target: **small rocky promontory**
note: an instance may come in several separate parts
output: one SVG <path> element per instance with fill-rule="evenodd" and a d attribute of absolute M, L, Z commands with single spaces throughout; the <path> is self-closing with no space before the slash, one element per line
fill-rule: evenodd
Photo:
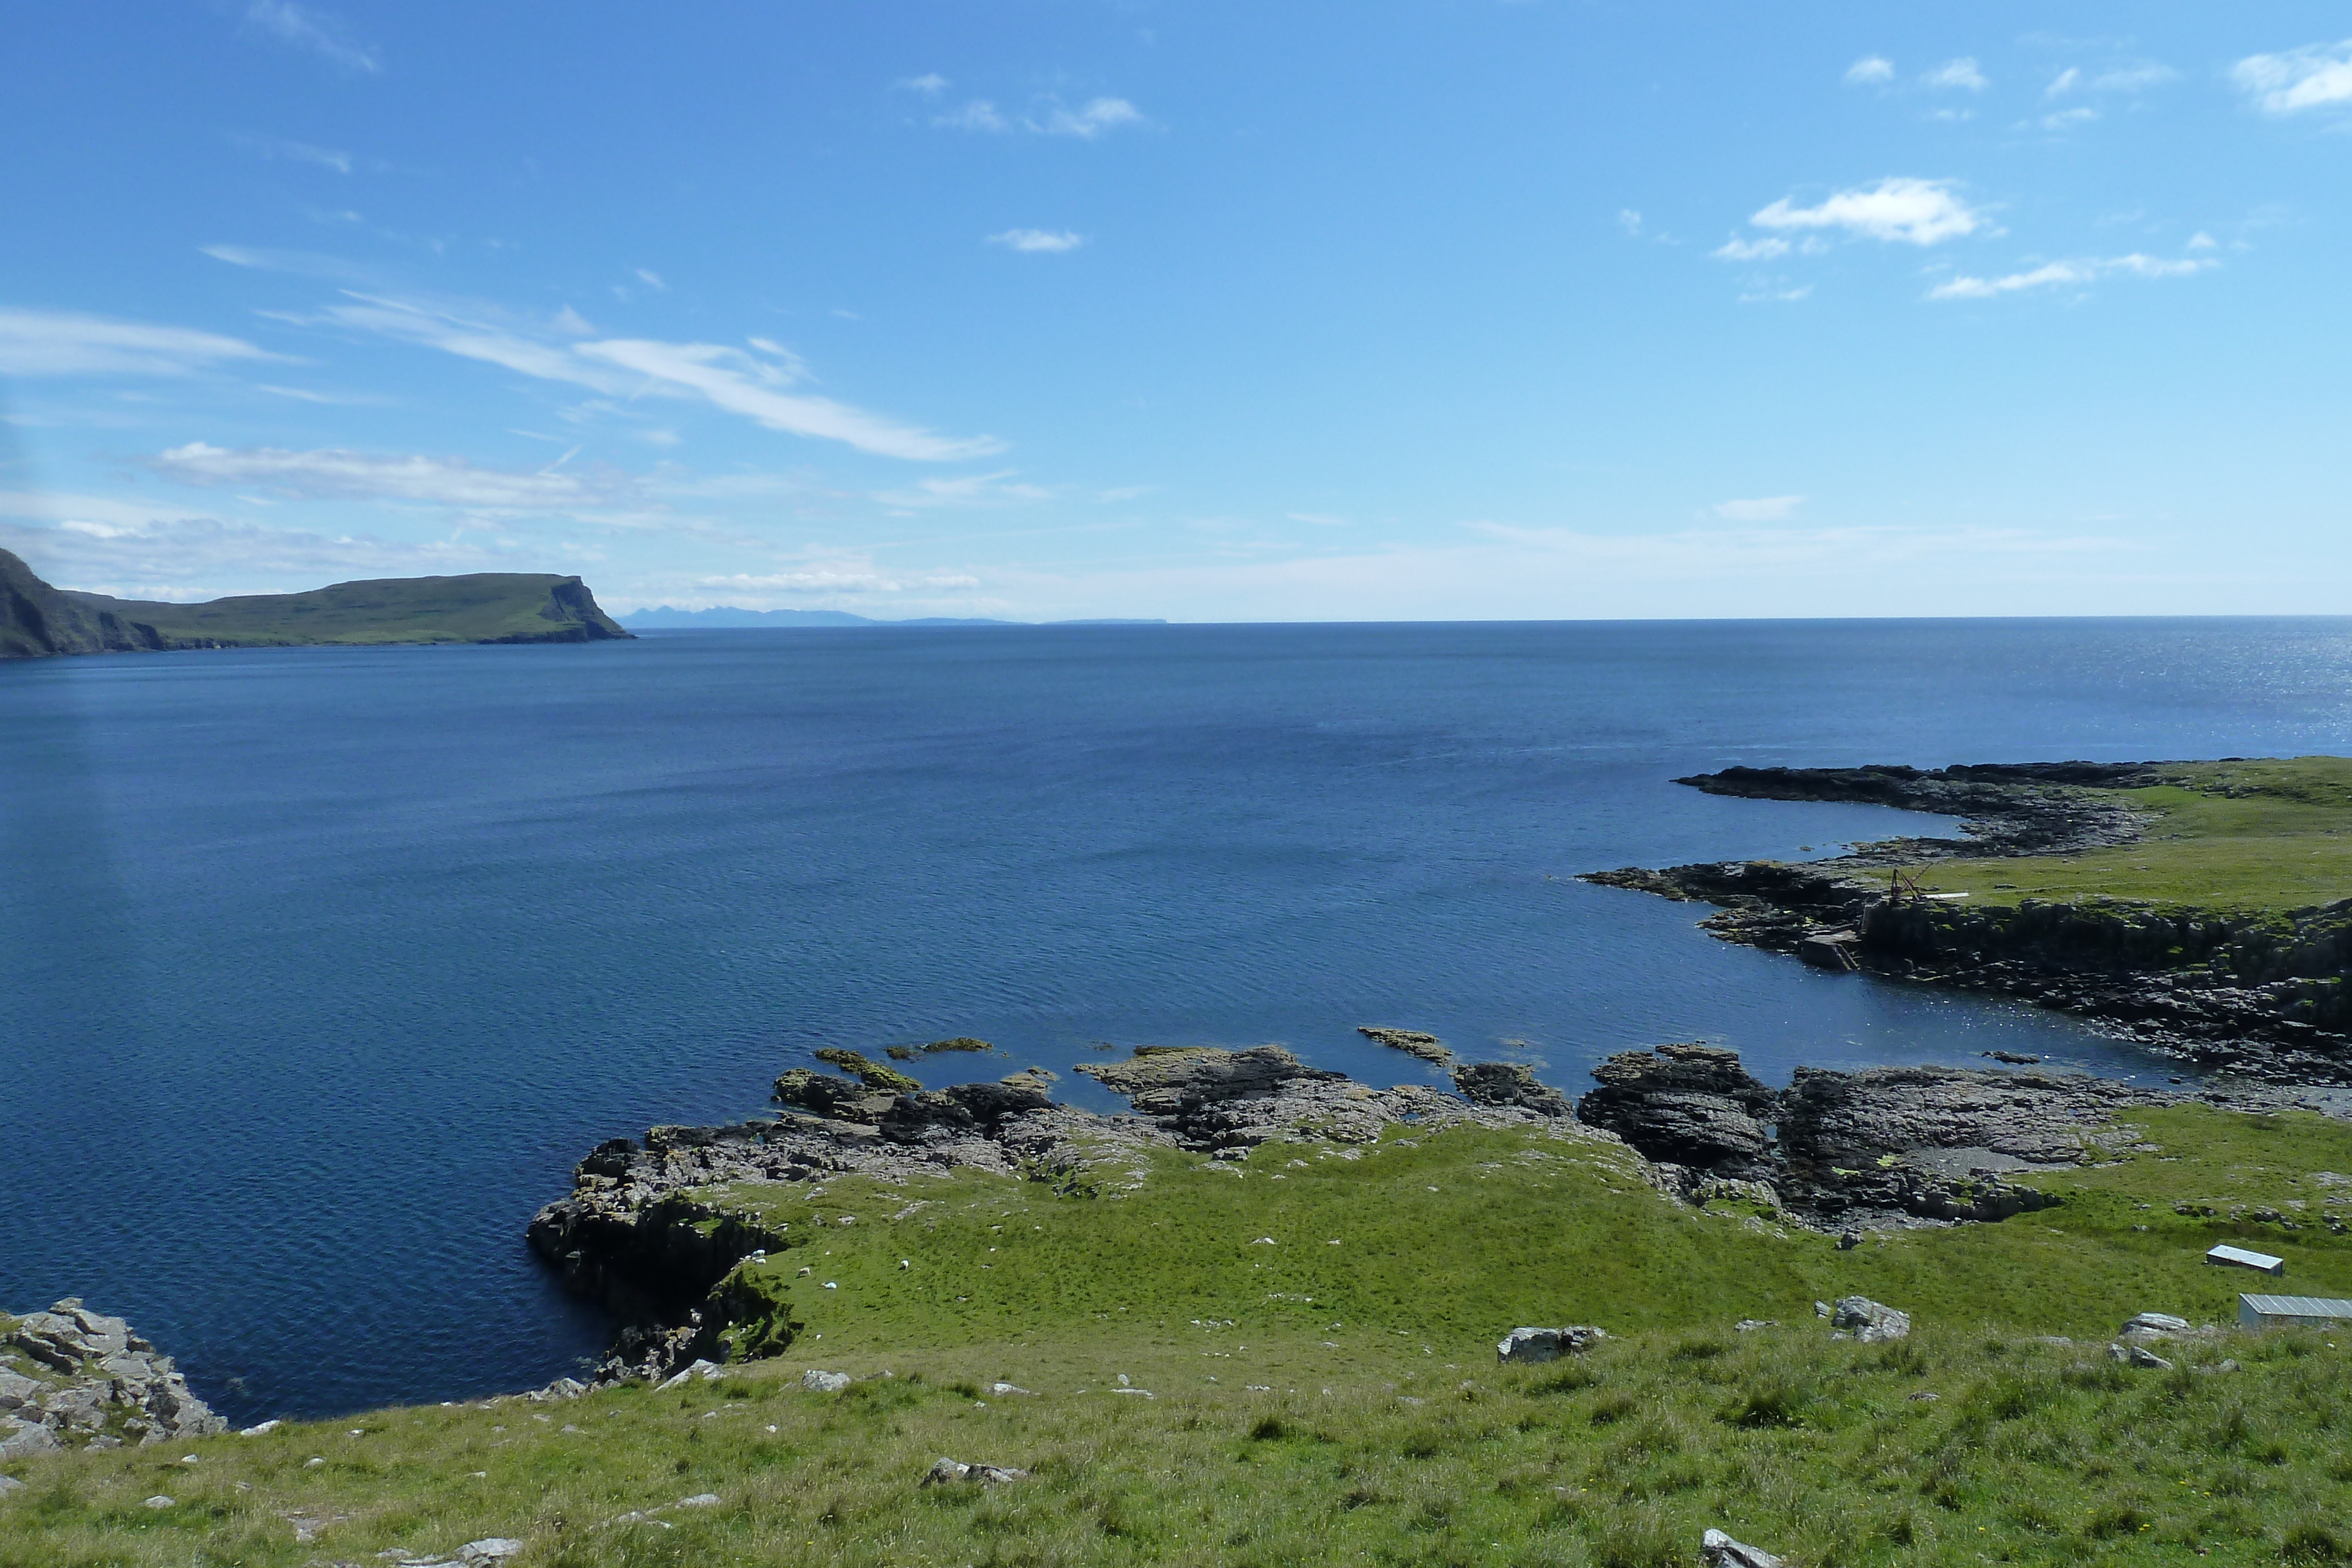
<path fill-rule="evenodd" d="M 6 1325 L 0 1350 L 0 1461 L 76 1448 L 96 1449 L 216 1434 L 227 1427 L 190 1389 L 173 1362 L 121 1319 L 89 1311 L 79 1298 L 65 1298 L 47 1311 L 0 1322 Z"/>
<path fill-rule="evenodd" d="M 1958 1220 L 1994 1220 L 2047 1205 L 2050 1198 L 2008 1177 L 2094 1162 L 2138 1136 L 2116 1115 L 2127 1107 L 2174 1104 L 2192 1097 L 2084 1075 L 1919 1066 L 1874 1068 L 1848 1072 L 1799 1067 L 1788 1090 L 1776 1091 L 1752 1078 L 1732 1051 L 1693 1041 L 1617 1054 L 1594 1070 L 1602 1085 L 1578 1103 L 1579 1118 L 1616 1134 L 1654 1162 L 1665 1186 L 1697 1202 L 1718 1197 L 1756 1198 L 1821 1228 Z"/>
<path fill-rule="evenodd" d="M 722 1127 L 653 1127 L 641 1145 L 625 1137 L 601 1145 L 578 1166 L 572 1195 L 544 1207 L 530 1224 L 529 1241 L 574 1291 L 597 1298 L 628 1322 L 599 1376 L 663 1375 L 698 1357 L 725 1354 L 717 1336 L 728 1326 L 728 1305 L 712 1294 L 740 1260 L 784 1243 L 736 1215 L 709 1209 L 695 1191 L 735 1182 L 817 1182 L 848 1173 L 895 1182 L 960 1167 L 1039 1178 L 1065 1190 L 1114 1198 L 1149 1178 L 1148 1151 L 1159 1148 L 1234 1158 L 1267 1141 L 1373 1144 L 1385 1127 L 1404 1123 L 1424 1130 L 1565 1122 L 1569 1101 L 1520 1065 L 1479 1062 L 1454 1070 L 1458 1095 L 1415 1084 L 1378 1090 L 1304 1063 L 1282 1046 L 1239 1050 L 1142 1047 L 1129 1059 L 1078 1069 L 1133 1102 L 1134 1113 L 1106 1116 L 1053 1100 L 1052 1075 L 1035 1068 L 998 1080 L 932 1090 L 884 1088 L 873 1063 L 829 1056 L 855 1079 L 795 1068 L 776 1080 L 777 1117 Z"/>

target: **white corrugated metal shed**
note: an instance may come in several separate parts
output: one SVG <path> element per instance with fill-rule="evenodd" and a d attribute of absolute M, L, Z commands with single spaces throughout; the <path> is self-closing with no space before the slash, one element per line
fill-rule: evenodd
<path fill-rule="evenodd" d="M 2255 1329 L 2275 1326 L 2313 1326 L 2334 1322 L 2352 1322 L 2352 1300 L 2242 1293 L 2239 1296 L 2239 1312 L 2242 1328 Z"/>
<path fill-rule="evenodd" d="M 2207 1262 L 2247 1268 L 2274 1275 L 2284 1274 L 2284 1260 L 2280 1258 L 2227 1245 L 2216 1245 L 2205 1254 Z"/>

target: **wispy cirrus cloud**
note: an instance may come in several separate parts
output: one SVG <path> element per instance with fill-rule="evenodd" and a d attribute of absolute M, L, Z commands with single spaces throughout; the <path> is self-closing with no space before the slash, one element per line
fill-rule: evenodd
<path fill-rule="evenodd" d="M 932 123 L 940 128 L 987 133 L 1022 132 L 1093 140 L 1118 129 L 1150 125 L 1150 121 L 1133 103 L 1123 98 L 1098 96 L 1075 107 L 1051 97 L 1037 99 L 1024 114 L 1009 114 L 988 99 L 973 99 L 950 111 L 934 117 Z"/>
<path fill-rule="evenodd" d="M 228 138 L 233 144 L 253 152 L 266 160 L 292 162 L 313 165 L 348 175 L 358 166 L 359 161 L 353 153 L 279 137 L 234 133 Z"/>
<path fill-rule="evenodd" d="M 529 544 L 478 534 L 410 543 L 373 537 L 278 528 L 106 497 L 68 495 L 0 495 L 0 543 L 57 585 L 126 597 L 190 601 L 232 593 L 311 588 L 337 579 L 558 566 L 553 551 L 545 559 L 520 559 L 511 551 Z M 562 559 L 571 560 L 586 552 L 568 549 Z"/>
<path fill-rule="evenodd" d="M 2087 285 L 2106 277 L 2123 276 L 2155 278 L 2186 277 L 2221 265 L 2210 258 L 2160 258 L 2136 253 L 2121 256 L 2053 261 L 2032 268 L 1992 277 L 1958 276 L 1932 287 L 1926 298 L 1934 300 L 1984 299 L 2046 288 Z"/>
<path fill-rule="evenodd" d="M 346 69 L 373 74 L 382 69 L 374 50 L 353 40 L 340 18 L 289 0 L 250 0 L 244 16 L 248 26 L 292 46 L 309 50 Z"/>
<path fill-rule="evenodd" d="M 1806 497 L 1801 494 L 1776 497 L 1734 499 L 1714 504 L 1709 509 L 1715 517 L 1727 521 L 1743 523 L 1764 523 L 1783 521 L 1790 518 Z"/>
<path fill-rule="evenodd" d="M 950 85 L 949 78 L 936 72 L 930 72 L 919 76 L 901 78 L 892 84 L 897 89 L 915 92 L 925 97 L 936 97 Z"/>
<path fill-rule="evenodd" d="M 1874 184 L 1843 190 L 1811 206 L 1800 206 L 1785 196 L 1758 212 L 1748 221 L 1758 227 L 1778 230 L 1830 230 L 1877 240 L 1928 246 L 1974 233 L 1988 224 L 1984 213 L 1964 202 L 1949 181 L 1890 176 Z"/>
<path fill-rule="evenodd" d="M 1052 498 L 1054 492 L 1045 486 L 1017 481 L 1017 471 L 1008 469 L 988 474 L 922 480 L 913 486 L 898 487 L 877 493 L 874 498 L 888 507 L 903 509 L 960 508 L 996 508 L 1034 503 Z"/>
<path fill-rule="evenodd" d="M 34 376 L 99 375 L 187 376 L 228 361 L 282 361 L 286 359 L 237 338 L 195 329 L 131 321 L 77 312 L 0 308 L 0 375 Z"/>
<path fill-rule="evenodd" d="M 2252 55 L 2235 63 L 2231 78 L 2263 114 L 2279 117 L 2352 105 L 2352 38 L 2331 45 L 2315 44 L 2276 53 Z"/>
<path fill-rule="evenodd" d="M 520 472 L 477 465 L 461 458 L 372 454 L 341 449 L 293 450 L 276 448 L 226 449 L 195 441 L 144 459 L 144 465 L 160 476 L 184 485 L 258 490 L 295 498 L 389 500 L 428 503 L 463 508 L 531 509 L 575 507 L 606 499 L 616 486 L 612 481 L 549 468 Z"/>
<path fill-rule="evenodd" d="M 1000 246 L 1024 254 L 1059 254 L 1077 249 L 1087 243 L 1087 236 L 1072 231 L 1053 231 L 1027 228 L 1016 228 L 988 235 L 984 243 Z"/>
<path fill-rule="evenodd" d="M 697 394 L 717 408 L 749 418 L 769 429 L 808 437 L 834 440 L 875 455 L 919 461 L 946 461 L 989 455 L 1003 449 L 1003 443 L 992 437 L 949 438 L 903 424 L 830 399 L 788 390 L 797 378 L 797 367 L 782 365 L 723 345 L 633 340 L 609 340 L 573 344 L 572 353 L 636 373 L 664 391 Z"/>
<path fill-rule="evenodd" d="M 652 395 L 702 402 L 783 434 L 838 442 L 874 455 L 916 461 L 947 461 L 989 455 L 1005 448 L 995 437 L 947 437 L 794 387 L 809 376 L 799 358 L 766 338 L 749 339 L 751 350 L 722 344 L 598 338 L 593 325 L 568 306 L 552 318 L 534 318 L 489 305 L 345 289 L 342 301 L 308 313 L 285 313 L 278 318 L 298 324 L 356 330 L 429 348 L 541 380 L 577 385 L 614 398 Z M 216 246 L 207 253 L 242 266 L 272 266 L 270 255 Z"/>
<path fill-rule="evenodd" d="M 1752 262 L 1775 259 L 1788 255 L 1793 247 L 1790 241 L 1774 236 L 1746 240 L 1736 236 L 1709 254 L 1715 258 L 1738 262 Z"/>

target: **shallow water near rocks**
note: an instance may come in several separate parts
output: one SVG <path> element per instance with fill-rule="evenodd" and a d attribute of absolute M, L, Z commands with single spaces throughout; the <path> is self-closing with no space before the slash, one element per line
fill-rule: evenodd
<path fill-rule="evenodd" d="M 649 1124 L 756 1115 L 772 1075 L 825 1044 L 865 1050 L 973 1033 L 1005 1054 L 929 1056 L 910 1069 L 933 1084 L 1047 1065 L 1075 1103 L 1118 1105 L 1071 1066 L 1139 1043 L 1287 1044 L 1308 1061 L 1381 1082 L 1441 1082 L 1437 1069 L 1357 1037 L 1357 1023 L 1431 1030 L 1465 1056 L 1523 1060 L 1573 1093 L 1610 1051 L 1698 1036 L 1737 1048 L 1771 1082 L 1798 1065 L 1982 1061 L 1990 1049 L 2160 1081 L 2168 1067 L 2051 1015 L 1807 968 L 1706 937 L 1694 907 L 1570 881 L 1591 868 L 1751 855 L 1799 856 L 1937 823 L 1877 809 L 1716 800 L 1668 781 L 1722 765 L 2178 758 L 2344 751 L 2352 742 L 2352 622 L 2337 620 L 1160 627 L 673 632 L 591 647 L 253 651 L 51 660 L 0 665 L 0 1092 L 12 1157 L 0 1221 L 0 1304 L 23 1310 L 77 1293 L 178 1354 L 197 1391 L 238 1422 L 541 1385 L 601 1347 L 608 1325 L 557 1291 L 523 1248 L 522 1226 L 595 1141 Z"/>

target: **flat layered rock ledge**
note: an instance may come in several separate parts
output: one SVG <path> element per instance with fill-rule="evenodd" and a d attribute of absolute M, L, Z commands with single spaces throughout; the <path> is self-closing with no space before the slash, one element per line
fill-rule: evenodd
<path fill-rule="evenodd" d="M 713 1189 L 860 1176 L 897 1185 L 963 1168 L 1041 1181 L 1069 1197 L 1114 1201 L 1148 1181 L 1158 1151 L 1234 1160 L 1265 1143 L 1373 1145 L 1388 1129 L 1540 1128 L 1551 1135 L 1606 1142 L 1670 1200 L 1748 1206 L 1750 1221 L 1829 1230 L 1997 1220 L 2055 1201 L 2011 1178 L 2101 1159 L 2139 1137 L 2117 1113 L 2193 1097 L 2076 1075 L 1924 1067 L 1800 1071 L 1788 1090 L 1774 1090 L 1749 1076 L 1735 1052 L 1695 1041 L 1619 1054 L 1594 1071 L 1601 1085 L 1576 1103 L 1517 1063 L 1475 1062 L 1452 1069 L 1453 1093 L 1417 1084 L 1378 1089 L 1303 1063 L 1287 1049 L 1142 1048 L 1132 1059 L 1078 1069 L 1131 1101 L 1131 1113 L 1104 1115 L 1054 1101 L 1051 1074 L 1034 1069 L 997 1081 L 907 1092 L 795 1068 L 777 1081 L 782 1108 L 773 1118 L 710 1127 L 665 1126 L 599 1145 L 576 1169 L 573 1193 L 543 1207 L 529 1225 L 530 1244 L 572 1291 L 598 1300 L 625 1322 L 598 1381 L 670 1376 L 697 1361 L 725 1361 L 737 1316 L 726 1281 L 740 1262 L 788 1248 L 742 1205 L 712 1202 Z"/>
<path fill-rule="evenodd" d="M 224 1432 L 226 1424 L 192 1392 L 173 1361 L 121 1318 L 92 1312 L 78 1298 L 65 1298 L 47 1311 L 0 1318 L 0 1461 L 74 1448 L 103 1449 L 131 1444 L 145 1446 Z"/>

